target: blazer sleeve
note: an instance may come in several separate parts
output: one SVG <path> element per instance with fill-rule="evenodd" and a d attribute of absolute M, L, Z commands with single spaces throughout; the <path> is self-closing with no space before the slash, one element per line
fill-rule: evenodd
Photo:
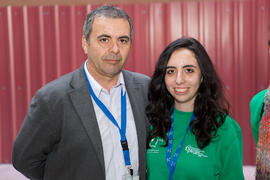
<path fill-rule="evenodd" d="M 19 132 L 15 140 L 13 148 L 12 159 L 13 166 L 24 175 L 29 178 L 38 179 L 42 179 L 47 158 L 52 150 L 59 140 L 59 136 L 57 134 L 59 126 L 51 114 L 52 112 L 48 103 L 48 101 L 45 95 L 39 91 L 33 98 L 29 107 L 28 112 L 26 116 Z"/>

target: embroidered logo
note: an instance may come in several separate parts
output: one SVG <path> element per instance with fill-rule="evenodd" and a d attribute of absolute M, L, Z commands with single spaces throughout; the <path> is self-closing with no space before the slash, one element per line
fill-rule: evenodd
<path fill-rule="evenodd" d="M 205 153 L 205 151 L 201 150 L 198 148 L 193 147 L 190 145 L 189 145 L 185 147 L 185 151 L 188 153 L 191 153 L 198 156 L 199 157 L 203 157 L 208 158 L 208 157 Z"/>
<path fill-rule="evenodd" d="M 149 153 L 159 153 L 159 149 L 156 149 L 158 145 L 163 144 L 166 142 L 162 139 L 158 137 L 153 139 L 152 139 L 149 144 L 150 147 L 151 148 L 146 151 Z"/>

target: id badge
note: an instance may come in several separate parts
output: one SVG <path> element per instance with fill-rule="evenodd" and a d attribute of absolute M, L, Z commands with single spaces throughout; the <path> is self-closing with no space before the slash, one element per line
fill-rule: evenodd
<path fill-rule="evenodd" d="M 123 175 L 122 180 L 139 180 L 139 178 L 138 171 L 134 171 L 133 175 L 131 177 L 130 173 L 127 173 Z"/>

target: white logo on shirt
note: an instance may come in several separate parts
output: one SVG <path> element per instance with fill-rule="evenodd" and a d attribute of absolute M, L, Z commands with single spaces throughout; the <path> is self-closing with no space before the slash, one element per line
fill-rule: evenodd
<path fill-rule="evenodd" d="M 152 139 L 149 144 L 150 147 L 151 148 L 146 151 L 149 153 L 159 153 L 159 149 L 156 149 L 159 144 L 163 144 L 166 142 L 164 140 L 158 137 L 157 137 L 153 139 Z"/>
<path fill-rule="evenodd" d="M 156 148 L 158 144 L 165 142 L 164 141 L 164 140 L 158 137 L 153 139 L 152 139 L 149 144 L 150 147 L 152 148 Z"/>
<path fill-rule="evenodd" d="M 190 145 L 189 145 L 185 147 L 185 150 L 187 153 L 191 153 L 198 156 L 198 157 L 202 157 L 209 158 L 207 157 L 209 156 L 205 155 L 205 151 L 201 150 L 198 148 L 193 147 Z"/>

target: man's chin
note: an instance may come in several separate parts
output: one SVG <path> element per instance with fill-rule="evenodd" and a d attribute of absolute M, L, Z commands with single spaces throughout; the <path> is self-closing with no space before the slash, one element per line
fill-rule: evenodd
<path fill-rule="evenodd" d="M 119 75 L 121 71 L 121 69 L 117 69 L 119 70 L 107 71 L 105 71 L 104 74 L 105 76 L 113 78 Z"/>

